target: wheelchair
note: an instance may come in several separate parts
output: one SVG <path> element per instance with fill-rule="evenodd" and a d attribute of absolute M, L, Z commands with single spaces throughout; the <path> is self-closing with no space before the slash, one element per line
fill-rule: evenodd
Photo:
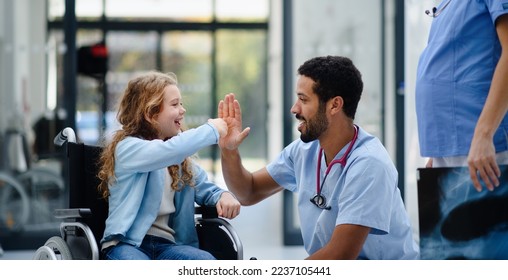
<path fill-rule="evenodd" d="M 64 206 L 62 197 L 66 197 L 65 185 L 60 173 L 47 167 L 34 165 L 26 137 L 25 133 L 17 129 L 11 128 L 0 134 L 0 142 L 1 146 L 0 155 L 0 236 L 9 238 L 22 231 L 28 231 L 33 230 L 38 227 L 43 227 L 48 228 L 59 223 L 53 216 L 50 209 Z M 12 157 L 18 151 L 23 155 L 18 158 L 22 167 L 16 166 L 15 161 Z"/>
<path fill-rule="evenodd" d="M 64 128 L 54 139 L 55 144 L 61 146 L 66 145 L 66 154 L 68 162 L 69 198 L 69 209 L 55 209 L 54 216 L 63 220 L 60 225 L 60 236 L 49 237 L 45 244 L 37 249 L 32 259 L 37 260 L 98 260 L 103 258 L 100 252 L 100 243 L 105 227 L 105 223 L 108 213 L 108 206 L 107 201 L 100 197 L 97 191 L 99 181 L 97 177 L 98 169 L 97 163 L 102 147 L 86 145 L 82 143 L 77 143 L 75 134 L 72 128 Z M 204 207 L 196 206 L 195 225 L 198 236 L 200 248 L 211 253 L 216 258 L 220 260 L 243 260 L 243 247 L 239 237 L 229 222 L 222 218 L 218 217 L 215 207 Z"/>

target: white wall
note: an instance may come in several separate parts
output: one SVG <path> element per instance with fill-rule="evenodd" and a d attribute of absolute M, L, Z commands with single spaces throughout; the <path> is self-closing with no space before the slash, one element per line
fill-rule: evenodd
<path fill-rule="evenodd" d="M 405 23 L 405 152 L 406 158 L 405 167 L 406 205 L 413 223 L 415 237 L 419 240 L 418 221 L 418 208 L 416 178 L 416 168 L 425 166 L 426 159 L 421 157 L 418 141 L 418 137 L 415 108 L 415 90 L 416 70 L 419 57 L 426 44 L 432 18 L 426 15 L 425 11 L 437 5 L 439 1 L 435 0 L 406 0 Z"/>
<path fill-rule="evenodd" d="M 396 107 L 396 100 L 395 73 L 395 9 L 395 1 L 386 1 L 385 10 L 385 36 L 384 40 L 385 44 L 385 50 L 384 54 L 385 58 L 385 64 L 383 67 L 385 78 L 385 121 L 384 132 L 385 138 L 383 143 L 392 159 L 396 159 L 396 145 L 397 137 L 395 113 Z"/>
<path fill-rule="evenodd" d="M 44 98 L 46 86 L 45 46 L 46 23 L 45 8 L 46 1 L 34 0 L 0 0 L 0 129 L 1 133 L 8 128 L 24 129 L 31 139 L 31 127 L 35 118 L 42 112 L 45 106 Z"/>

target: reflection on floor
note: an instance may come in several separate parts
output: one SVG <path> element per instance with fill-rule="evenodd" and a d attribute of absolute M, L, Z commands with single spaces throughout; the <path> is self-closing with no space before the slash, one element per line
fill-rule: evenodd
<path fill-rule="evenodd" d="M 280 193 L 255 205 L 243 207 L 239 216 L 229 221 L 234 228 L 243 244 L 244 259 L 255 258 L 259 260 L 302 260 L 308 256 L 303 246 L 284 246 L 283 237 L 282 196 Z M 4 255 L 0 256 L 0 260 L 28 260 L 32 259 L 36 249 L 44 244 L 48 237 L 38 240 L 34 240 L 35 244 L 31 244 L 23 243 L 30 248 L 24 248 L 11 250 L 7 245 L 9 240 L 3 240 L 0 234 L 0 244 L 4 241 Z M 55 224 L 56 233 L 48 236 L 53 236 L 58 233 L 58 228 Z"/>
<path fill-rule="evenodd" d="M 4 253 L 1 257 L 0 255 L 0 260 L 31 260 L 34 255 L 35 251 L 33 250 L 18 250 L 14 251 L 4 251 Z"/>
<path fill-rule="evenodd" d="M 300 246 L 280 246 L 276 247 L 260 246 L 244 246 L 244 259 L 248 260 L 253 257 L 257 258 L 259 260 L 283 260 L 304 259 L 307 255 L 304 249 Z M 4 251 L 4 255 L 0 256 L 0 260 L 31 260 L 34 255 L 35 250 L 17 250 L 11 251 L 7 250 L 9 251 Z"/>
<path fill-rule="evenodd" d="M 301 260 L 307 257 L 307 254 L 302 246 L 283 246 L 282 221 L 280 203 L 276 203 L 278 198 L 274 198 L 275 201 L 265 201 L 253 206 L 243 207 L 239 216 L 233 220 L 229 220 L 242 242 L 245 260 L 252 258 L 260 260 Z M 0 260 L 30 260 L 34 255 L 36 249 L 24 249 L 10 250 L 4 246 L 5 253 L 0 258 Z M 42 246 L 46 239 L 42 240 L 36 242 Z M 2 242 L 0 237 L 0 243 Z"/>

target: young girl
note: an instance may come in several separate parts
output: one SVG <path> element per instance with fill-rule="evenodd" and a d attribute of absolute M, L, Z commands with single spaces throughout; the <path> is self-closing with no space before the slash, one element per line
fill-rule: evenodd
<path fill-rule="evenodd" d="M 208 181 L 207 173 L 189 158 L 202 148 L 218 143 L 220 137 L 227 134 L 227 124 L 221 119 L 212 119 L 199 127 L 182 132 L 182 123 L 185 112 L 176 77 L 173 73 L 150 72 L 130 81 L 120 103 L 117 118 L 123 128 L 114 134 L 112 141 L 104 149 L 101 156 L 101 169 L 98 176 L 102 180 L 98 190 L 109 200 L 109 212 L 101 245 L 103 256 L 108 259 L 215 259 L 209 252 L 198 249 L 198 240 L 194 225 L 194 203 L 211 206 L 215 205 L 220 216 L 231 219 L 239 215 L 240 205 L 233 195 Z"/>

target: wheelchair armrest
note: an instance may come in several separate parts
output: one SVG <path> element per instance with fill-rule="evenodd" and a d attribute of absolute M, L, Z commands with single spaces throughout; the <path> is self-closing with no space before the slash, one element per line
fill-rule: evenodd
<path fill-rule="evenodd" d="M 64 219 L 68 219 L 75 218 L 73 219 L 79 218 L 90 217 L 92 214 L 91 209 L 87 208 L 73 208 L 71 209 L 55 209 L 54 212 L 54 217 Z"/>
<path fill-rule="evenodd" d="M 215 206 L 197 206 L 199 207 L 195 207 L 195 214 L 201 214 L 203 219 L 218 218 L 218 214 Z"/>

